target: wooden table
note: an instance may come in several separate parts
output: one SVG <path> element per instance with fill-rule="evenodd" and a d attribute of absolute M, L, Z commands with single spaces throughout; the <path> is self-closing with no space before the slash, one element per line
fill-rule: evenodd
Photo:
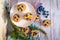
<path fill-rule="evenodd" d="M 26 1 L 31 3 L 32 5 L 36 5 L 34 4 L 38 2 L 43 3 L 43 6 L 49 11 L 51 16 L 50 15 L 51 22 L 51 26 L 49 28 L 41 27 L 42 28 L 45 30 L 48 35 L 48 40 L 60 40 L 60 0 L 22 0 L 22 1 Z M 16 0 L 10 0 L 10 5 L 11 3 L 10 7 L 11 6 L 17 2 L 21 1 L 21 0 L 16 1 L 18 0 L 14 1 Z M 41 38 L 40 36 L 41 40 L 46 40 L 46 37 L 41 33 L 40 32 Z"/>

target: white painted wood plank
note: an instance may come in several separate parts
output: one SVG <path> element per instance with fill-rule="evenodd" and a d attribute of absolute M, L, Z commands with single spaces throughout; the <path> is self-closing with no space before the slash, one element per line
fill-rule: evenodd
<path fill-rule="evenodd" d="M 40 0 L 41 3 L 43 3 L 43 7 L 44 6 L 46 11 L 49 11 L 49 14 L 51 12 L 50 9 L 50 0 Z M 50 26 L 49 28 L 41 27 L 42 28 L 45 30 L 48 36 L 48 40 L 51 40 L 50 34 L 51 34 L 50 30 Z M 41 34 L 42 39 L 40 40 L 46 40 Z M 52 19 L 50 17 L 47 19 Z"/>
<path fill-rule="evenodd" d="M 59 25 L 60 27 L 60 20 L 59 22 L 60 18 L 59 19 L 60 15 L 60 0 L 33 0 L 35 1 L 31 0 L 30 1 L 28 0 L 22 0 L 25 1 L 30 2 L 34 5 L 36 2 L 40 2 L 44 4 L 42 5 L 46 8 L 45 9 L 49 11 L 51 15 L 51 26 L 49 28 L 41 27 L 42 28 L 48 33 L 48 40 L 60 40 L 60 30 L 59 32 L 60 28 Z M 41 32 L 41 40 L 46 40 L 43 34 Z M 19 1 L 20 1 L 21 0 L 19 0 Z M 58 27 L 57 28 L 57 26 L 58 26 Z M 42 37 L 42 35 L 43 35 L 43 36 Z"/>

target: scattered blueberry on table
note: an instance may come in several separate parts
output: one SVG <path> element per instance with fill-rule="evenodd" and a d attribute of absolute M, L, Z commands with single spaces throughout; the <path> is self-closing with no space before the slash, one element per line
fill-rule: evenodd
<path fill-rule="evenodd" d="M 43 11 L 44 11 L 44 7 L 42 6 L 41 6 L 37 8 L 37 14 L 39 14 L 40 15 L 42 10 Z"/>
<path fill-rule="evenodd" d="M 42 15 L 46 18 L 48 18 L 49 14 L 49 12 L 47 11 L 43 11 L 43 14 Z"/>
<path fill-rule="evenodd" d="M 46 11 L 44 7 L 43 6 L 39 6 L 37 9 L 37 14 L 41 15 L 41 11 L 42 13 L 42 15 L 46 18 L 48 18 L 49 14 L 49 11 Z"/>

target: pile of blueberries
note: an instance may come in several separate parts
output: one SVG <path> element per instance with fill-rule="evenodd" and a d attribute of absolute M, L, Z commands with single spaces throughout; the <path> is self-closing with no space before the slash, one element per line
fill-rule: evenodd
<path fill-rule="evenodd" d="M 41 12 L 43 12 L 42 15 L 46 18 L 48 18 L 49 14 L 49 11 L 46 11 L 44 7 L 43 6 L 39 6 L 37 9 L 37 14 L 41 15 Z"/>

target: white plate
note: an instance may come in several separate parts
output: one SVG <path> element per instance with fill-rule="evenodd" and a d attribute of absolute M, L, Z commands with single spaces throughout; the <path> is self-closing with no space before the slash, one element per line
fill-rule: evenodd
<path fill-rule="evenodd" d="M 20 2 L 12 6 L 10 13 L 10 17 L 13 24 L 14 23 L 16 26 L 21 27 L 28 26 L 32 24 L 34 21 L 36 13 L 34 8 L 30 3 L 24 2 Z M 28 12 L 32 13 L 33 17 L 34 18 L 30 21 L 26 21 L 28 20 L 23 19 L 23 15 Z M 17 9 L 17 5 L 19 4 L 22 3 L 26 5 L 26 10 L 22 12 L 18 12 Z M 17 22 L 13 21 L 13 19 L 12 18 L 15 13 L 18 13 L 21 17 L 22 18 L 21 21 Z"/>

